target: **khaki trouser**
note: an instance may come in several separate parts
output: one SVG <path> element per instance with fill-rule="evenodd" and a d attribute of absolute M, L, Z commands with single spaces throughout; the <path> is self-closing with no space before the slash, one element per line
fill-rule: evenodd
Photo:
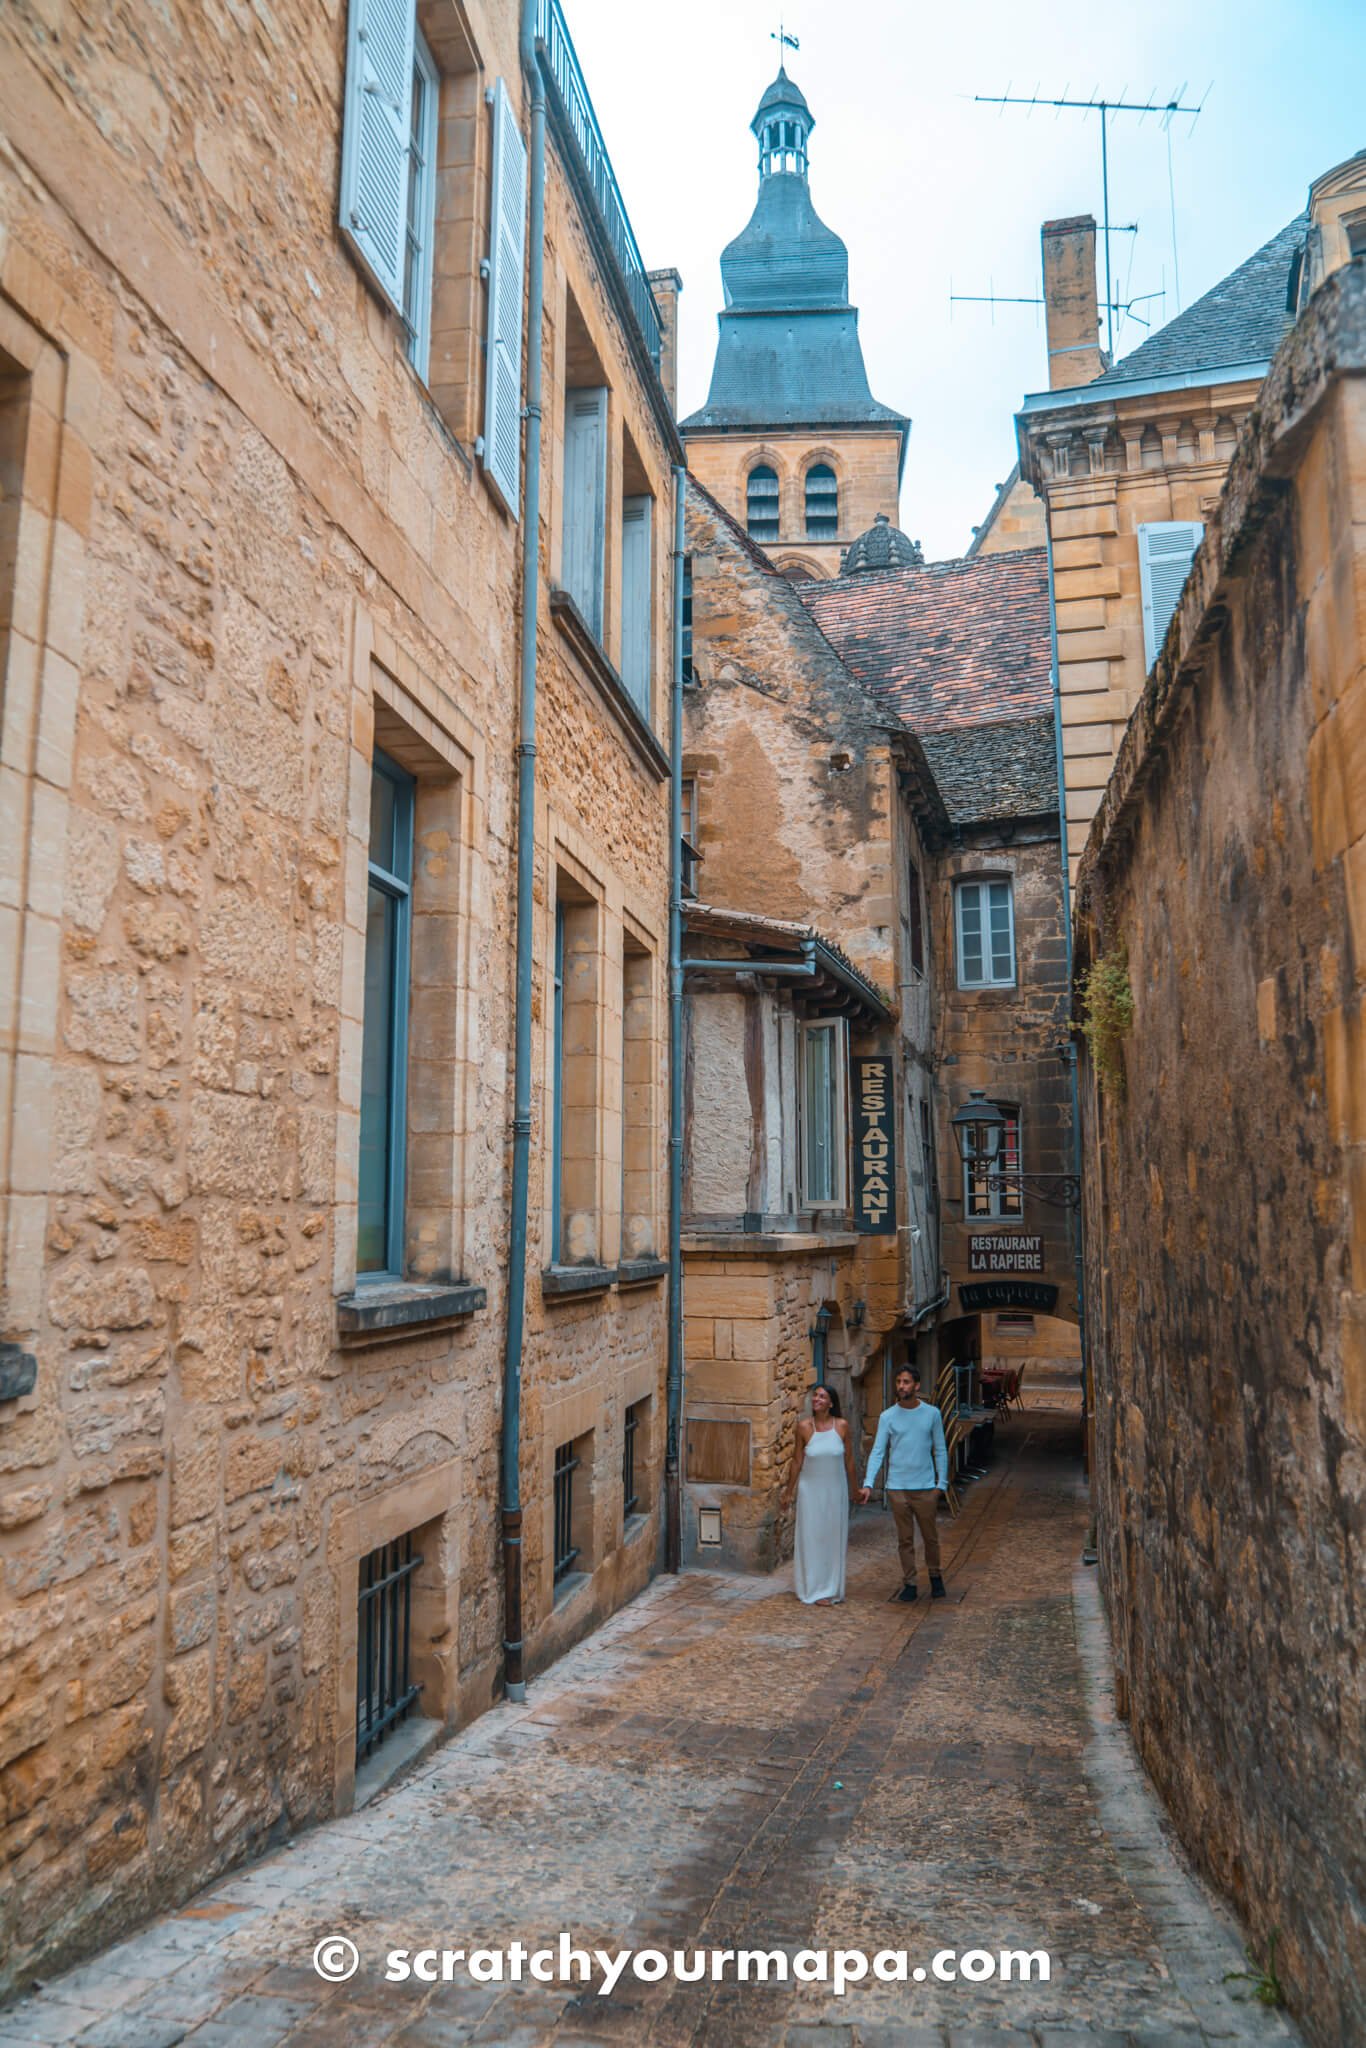
<path fill-rule="evenodd" d="M 918 1522 L 928 1570 L 933 1577 L 940 1574 L 940 1550 L 936 1519 L 939 1489 L 911 1490 L 889 1490 L 887 1494 L 896 1527 L 900 1565 L 904 1582 L 913 1586 L 916 1581 L 916 1566 L 914 1532 Z"/>

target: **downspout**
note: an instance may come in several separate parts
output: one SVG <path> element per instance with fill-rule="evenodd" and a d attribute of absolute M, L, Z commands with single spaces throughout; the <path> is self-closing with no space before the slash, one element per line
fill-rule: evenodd
<path fill-rule="evenodd" d="M 1070 1015 L 1073 981 L 1073 942 L 1069 839 L 1066 809 L 1065 768 L 1051 522 L 1045 504 L 1045 518 L 1051 667 L 1053 694 L 1066 979 Z M 1074 1263 L 1074 1279 L 1082 1360 L 1082 1427 L 1084 1447 L 1089 1447 L 1089 1362 L 1084 1291 L 1084 1212 L 1080 1205 L 1070 1213 Z M 1077 1052 L 1070 1035 L 1064 1041 L 1070 1088 L 1072 1117 L 1072 1167 L 1080 1191 L 1082 1175 L 1082 1143 Z M 1088 1548 L 1094 1548 L 1094 1522 Z"/>
<path fill-rule="evenodd" d="M 511 1702 L 525 1700 L 522 1604 L 522 1511 L 520 1487 L 521 1385 L 525 1312 L 529 1172 L 532 1111 L 532 996 L 536 774 L 537 635 L 538 631 L 545 163 L 545 92 L 535 48 L 536 0 L 522 0 L 521 58 L 530 93 L 528 324 L 526 403 L 526 470 L 522 520 L 522 628 L 517 756 L 516 922 L 513 1152 L 500 1459 L 501 1523 L 504 1571 L 504 1693 Z"/>
<path fill-rule="evenodd" d="M 669 1066 L 670 1086 L 668 1160 L 668 1294 L 665 1473 L 666 1569 L 673 1574 L 681 1570 L 682 1548 L 681 1436 L 683 1401 L 683 1312 L 681 1236 L 684 1151 L 682 906 L 683 604 L 687 469 L 674 465 L 674 511 L 672 653 L 670 746 L 669 987 Z"/>

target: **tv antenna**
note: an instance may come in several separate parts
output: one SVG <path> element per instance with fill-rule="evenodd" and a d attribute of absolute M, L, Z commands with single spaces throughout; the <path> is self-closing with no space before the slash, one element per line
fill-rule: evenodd
<path fill-rule="evenodd" d="M 1162 115 L 1164 127 L 1170 132 L 1170 123 L 1178 115 L 1190 115 L 1193 128 L 1208 96 L 1209 87 L 1196 106 L 1183 104 L 1184 84 L 1169 101 L 1128 102 L 1123 95 L 1113 101 L 1095 95 L 1085 98 L 1064 95 L 1054 98 L 1035 95 L 974 95 L 975 103 L 1050 108 L 1100 112 L 1101 118 L 1101 151 L 1107 330 L 1107 349 L 1112 361 L 1114 349 L 1114 294 L 1111 271 L 1110 235 L 1113 231 L 1109 218 L 1108 179 L 1108 120 L 1112 114 Z"/>

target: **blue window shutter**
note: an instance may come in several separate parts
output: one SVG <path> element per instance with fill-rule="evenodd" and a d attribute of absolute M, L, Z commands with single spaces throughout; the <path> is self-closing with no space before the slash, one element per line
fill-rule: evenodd
<path fill-rule="evenodd" d="M 621 675 L 632 700 L 648 719 L 650 710 L 652 661 L 652 550 L 651 517 L 654 501 L 649 495 L 631 495 L 623 500 L 622 543 L 622 608 Z"/>
<path fill-rule="evenodd" d="M 1180 599 L 1194 553 L 1203 537 L 1204 527 L 1201 522 L 1151 522 L 1137 527 L 1146 671 L 1151 669 L 1163 645 L 1170 621 Z"/>
<path fill-rule="evenodd" d="M 370 277 L 396 310 L 403 311 L 408 165 L 415 26 L 415 0 L 350 0 L 339 217 L 341 226 Z"/>
<path fill-rule="evenodd" d="M 564 436 L 564 481 L 561 580 L 597 639 L 602 640 L 605 537 L 607 422 L 608 387 L 579 387 L 567 389 Z"/>
<path fill-rule="evenodd" d="M 484 427 L 482 458 L 486 475 L 512 517 L 519 515 L 522 382 L 523 283 L 526 231 L 527 153 L 502 79 L 493 88 L 493 160 L 490 233 Z"/>

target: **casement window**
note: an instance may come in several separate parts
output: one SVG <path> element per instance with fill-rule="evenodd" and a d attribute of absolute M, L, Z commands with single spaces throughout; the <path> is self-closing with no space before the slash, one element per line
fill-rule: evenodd
<path fill-rule="evenodd" d="M 698 835 L 699 828 L 698 787 L 695 777 L 684 777 L 681 784 L 682 860 L 681 893 L 684 900 L 695 900 L 699 894 L 697 871 L 702 858 L 699 848 Z"/>
<path fill-rule="evenodd" d="M 1018 1177 L 1022 1167 L 1021 1124 L 1019 1106 L 999 1101 L 995 1106 L 1005 1119 L 996 1159 L 975 1168 L 964 1162 L 964 1217 L 970 1221 L 985 1221 L 1020 1217 L 1023 1212 L 1023 1198 Z"/>
<path fill-rule="evenodd" d="M 807 1209 L 843 1207 L 846 1199 L 846 1070 L 844 1022 L 838 1019 L 802 1025 L 800 1036 L 800 1108 L 799 1119 L 801 1203 Z"/>
<path fill-rule="evenodd" d="M 601 642 L 603 627 L 606 515 L 608 387 L 571 387 L 565 393 L 564 490 L 560 581 L 596 638 Z"/>
<path fill-rule="evenodd" d="M 965 989 L 993 986 L 1013 986 L 1016 979 L 1012 882 L 1007 878 L 960 881 L 955 888 L 955 911 L 958 985 Z"/>
<path fill-rule="evenodd" d="M 378 750 L 372 765 L 361 1081 L 357 1273 L 371 1278 L 402 1277 L 404 1252 L 404 1205 L 408 1061 L 407 1036 L 413 847 L 414 779 Z"/>
<path fill-rule="evenodd" d="M 921 877 L 917 863 L 912 858 L 907 865 L 909 940 L 910 967 L 918 974 L 923 974 L 925 969 L 923 905 Z"/>
<path fill-rule="evenodd" d="M 1171 619 L 1179 601 L 1194 554 L 1205 532 L 1202 522 L 1154 522 L 1136 527 L 1139 558 L 1145 657 L 1145 668 L 1150 671 L 1161 649 Z"/>
<path fill-rule="evenodd" d="M 414 0 L 351 0 L 342 163 L 340 224 L 368 275 L 403 320 L 409 357 L 425 380 L 429 355 L 439 80 L 434 60 L 416 24 Z"/>
<path fill-rule="evenodd" d="M 922 1098 L 919 1105 L 920 1143 L 928 1209 L 934 1211 L 938 1209 L 939 1197 L 936 1150 L 931 1105 L 927 1099 Z"/>
<path fill-rule="evenodd" d="M 655 1038 L 653 955 L 628 936 L 623 943 L 622 982 L 622 1155 L 620 1257 L 625 1261 L 650 1256 L 655 1248 L 655 1193 L 654 1172 L 657 1052 Z"/>
<path fill-rule="evenodd" d="M 599 1054 L 602 1030 L 599 943 L 599 906 L 561 872 L 557 872 L 553 951 L 550 1071 L 552 1169 L 550 1243 L 552 1264 L 596 1264 L 599 1248 Z"/>
<path fill-rule="evenodd" d="M 653 633 L 652 535 L 653 497 L 643 494 L 625 496 L 622 509 L 621 677 L 634 704 L 648 721 L 651 710 Z"/>
<path fill-rule="evenodd" d="M 409 358 L 421 379 L 426 383 L 430 358 L 436 157 L 438 116 L 439 78 L 431 53 L 420 31 L 415 33 L 409 141 L 403 311 Z"/>
<path fill-rule="evenodd" d="M 693 626 L 693 562 L 691 554 L 683 557 L 681 586 L 682 630 L 682 681 L 685 687 L 696 683 L 694 661 Z"/>
<path fill-rule="evenodd" d="M 837 537 L 839 524 L 838 483 L 833 469 L 828 464 L 815 464 L 807 471 L 805 481 L 805 529 L 807 537 L 818 540 L 833 540 Z"/>
<path fill-rule="evenodd" d="M 761 542 L 775 541 L 779 538 L 780 524 L 779 482 L 775 471 L 770 465 L 760 464 L 749 472 L 746 488 L 746 527 L 750 536 Z"/>
<path fill-rule="evenodd" d="M 409 357 L 425 381 L 429 375 L 441 78 L 417 25 L 415 0 L 350 0 L 339 209 L 340 227 L 369 279 L 403 322 Z M 526 152 L 504 83 L 498 79 L 492 89 L 493 161 L 488 267 L 484 431 L 476 446 L 489 482 L 513 517 L 518 515 L 520 486 L 522 305 L 525 256 Z"/>
<path fill-rule="evenodd" d="M 518 517 L 520 500 L 522 317 L 526 229 L 527 151 L 515 120 L 506 88 L 500 78 L 493 91 L 493 173 L 491 199 L 484 427 L 481 454 L 486 476 L 512 517 Z"/>

